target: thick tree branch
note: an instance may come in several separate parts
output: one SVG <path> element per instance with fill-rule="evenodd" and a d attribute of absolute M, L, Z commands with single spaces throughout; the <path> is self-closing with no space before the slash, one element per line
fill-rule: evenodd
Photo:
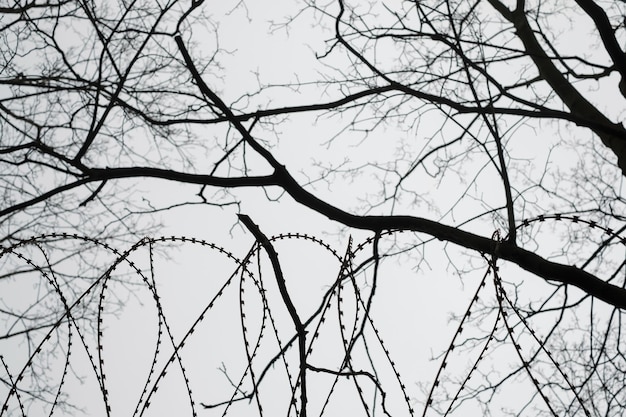
<path fill-rule="evenodd" d="M 626 57 L 615 37 L 613 28 L 604 10 L 593 0 L 576 0 L 576 2 L 594 22 L 594 23 L 606 50 L 609 55 L 622 76 L 622 77 L 626 77 Z"/>
<path fill-rule="evenodd" d="M 118 168 L 89 169 L 89 177 L 90 181 L 96 181 L 129 178 L 158 178 L 177 182 L 230 188 L 241 187 L 260 187 L 265 186 L 280 185 L 274 175 L 262 176 L 238 177 L 217 177 L 212 175 L 196 174 L 187 173 L 173 170 L 150 167 L 124 167 Z"/>
<path fill-rule="evenodd" d="M 621 125 L 612 122 L 593 105 L 568 81 L 566 77 L 556 66 L 541 46 L 528 22 L 524 9 L 519 7 L 514 11 L 510 11 L 499 0 L 489 0 L 489 2 L 502 16 L 513 24 L 516 30 L 516 34 L 523 44 L 528 55 L 533 61 L 538 70 L 540 75 L 550 86 L 563 102 L 570 110 L 574 118 L 581 121 L 576 124 L 590 127 L 596 133 L 606 147 L 611 149 L 618 159 L 618 163 L 623 175 L 626 175 L 626 129 Z"/>
<path fill-rule="evenodd" d="M 86 176 L 76 181 L 53 188 L 32 199 L 0 209 L 0 217 L 12 214 L 45 201 L 56 195 L 92 182 L 96 182 L 127 178 L 156 178 L 188 184 L 195 184 L 228 188 L 247 187 L 260 187 L 276 185 L 280 185 L 274 175 L 247 177 L 218 177 L 210 175 L 194 174 L 171 170 L 149 167 L 130 167 L 126 168 L 109 168 L 89 169 Z"/>
<path fill-rule="evenodd" d="M 534 253 L 506 242 L 501 243 L 497 247 L 491 238 L 484 237 L 427 219 L 411 216 L 360 216 L 349 213 L 318 198 L 298 184 L 285 167 L 277 163 L 278 168 L 273 175 L 254 177 L 224 178 L 146 167 L 95 169 L 90 170 L 91 176 L 75 182 L 58 187 L 42 194 L 36 198 L 0 210 L 0 216 L 4 216 L 46 200 L 55 195 L 91 182 L 127 178 L 138 178 L 143 177 L 164 179 L 182 183 L 197 184 L 229 188 L 257 186 L 278 186 L 284 189 L 294 200 L 332 220 L 339 222 L 347 226 L 376 232 L 386 230 L 404 230 L 424 233 L 443 241 L 451 242 L 465 248 L 485 253 L 496 253 L 500 259 L 507 260 L 532 273 L 545 279 L 573 285 L 595 297 L 619 308 L 626 309 L 626 290 L 608 283 L 581 269 L 549 261 Z"/>
<path fill-rule="evenodd" d="M 275 170 L 273 176 L 281 187 L 295 200 L 305 206 L 331 219 L 350 227 L 378 232 L 384 230 L 406 230 L 425 233 L 444 241 L 451 242 L 463 247 L 485 253 L 495 253 L 501 259 L 510 261 L 544 279 L 571 284 L 604 301 L 617 307 L 626 309 L 626 289 L 620 288 L 605 282 L 591 274 L 575 267 L 552 262 L 508 242 L 496 245 L 492 239 L 484 237 L 433 221 L 413 216 L 360 216 L 351 214 L 320 199 L 300 186 L 285 167 L 266 149 L 257 142 L 226 105 L 205 83 L 196 68 L 180 36 L 176 35 L 175 39 L 188 67 L 201 91 L 218 107 L 242 136 Z M 577 94 L 576 90 L 568 84 L 571 89 Z"/>
<path fill-rule="evenodd" d="M 485 253 L 494 253 L 501 259 L 507 260 L 532 273 L 547 280 L 556 281 L 576 286 L 591 295 L 621 309 L 626 309 L 626 289 L 608 283 L 589 273 L 574 266 L 561 264 L 549 261 L 538 255 L 508 242 L 504 242 L 497 245 L 491 238 L 484 237 L 430 220 L 411 216 L 359 216 L 348 213 L 319 199 L 298 185 L 287 172 L 280 174 L 279 179 L 281 185 L 295 200 L 304 205 L 331 219 L 350 227 L 374 231 L 391 230 L 404 230 L 425 233 L 443 241 L 454 243 L 462 247 Z"/>
<path fill-rule="evenodd" d="M 239 219 L 248 229 L 265 250 L 267 253 L 272 265 L 281 297 L 288 311 L 296 329 L 298 340 L 300 363 L 299 375 L 301 399 L 301 409 L 300 416 L 306 417 L 307 413 L 307 399 L 306 376 L 307 365 L 306 362 L 306 330 L 300 318 L 288 292 L 284 276 L 280 264 L 277 253 L 272 244 L 250 217 L 244 214 L 239 214 Z"/>

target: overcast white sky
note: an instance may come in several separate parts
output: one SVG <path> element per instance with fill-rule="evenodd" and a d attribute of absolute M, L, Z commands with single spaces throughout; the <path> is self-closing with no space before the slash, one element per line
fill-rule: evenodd
<path fill-rule="evenodd" d="M 371 316 L 401 375 L 413 407 L 418 415 L 440 361 L 435 360 L 447 347 L 457 326 L 451 316 L 463 314 L 486 268 L 485 261 L 449 245 L 435 242 L 382 262 Z M 220 47 L 233 53 L 220 56 L 220 69 L 209 68 L 205 77 L 227 104 L 238 100 L 244 108 L 243 95 L 257 88 L 256 72 L 262 85 L 313 80 L 323 71 L 333 72 L 328 61 L 318 61 L 314 55 L 323 53 L 333 31 L 306 14 L 289 27 L 268 32 L 267 22 L 295 13 L 296 1 L 276 2 L 251 2 L 234 10 L 220 2 L 205 9 L 219 25 Z M 411 125 L 390 124 L 378 130 L 376 141 L 364 141 L 363 132 L 342 131 L 340 141 L 329 142 L 354 114 L 338 117 L 294 117 L 277 127 L 276 132 L 258 129 L 258 135 L 273 145 L 276 157 L 290 168 L 299 181 L 315 180 L 330 167 L 363 167 L 360 177 L 337 174 L 310 187 L 316 194 L 346 209 L 359 210 L 369 197 L 376 197 L 380 170 L 365 165 L 420 151 L 411 138 L 432 135 L 440 126 L 440 116 L 430 114 Z M 129 285 L 112 284 L 105 294 L 109 302 L 119 295 L 117 315 L 105 315 L 102 336 L 108 400 L 114 416 L 133 415 L 151 366 L 159 328 L 155 306 L 139 275 L 133 274 Z M 226 376 L 238 381 L 246 364 L 241 338 L 240 277 L 234 279 L 180 352 L 196 403 L 225 401 L 233 391 Z M 158 246 L 166 252 L 155 253 L 155 279 L 174 339 L 179 341 L 234 270 L 234 264 L 217 251 L 191 244 Z M 424 175 L 414 187 L 438 207 L 419 201 L 414 207 L 409 199 L 398 202 L 397 211 L 457 223 L 504 201 L 500 182 L 493 168 L 478 159 L 443 184 Z M 241 201 L 240 211 L 249 214 L 267 236 L 296 232 L 318 236 L 343 256 L 350 234 L 335 223 L 302 208 L 283 195 L 279 201 L 267 201 L 281 196 L 278 189 L 237 191 L 234 195 Z M 305 240 L 283 240 L 276 243 L 288 287 L 302 317 L 317 307 L 340 269 L 336 259 Z M 242 260 L 254 241 L 252 234 L 236 223 L 237 205 L 223 207 L 191 206 L 177 208 L 162 214 L 164 235 L 193 237 L 216 243 Z M 72 363 L 62 391 L 69 402 L 85 408 L 76 415 L 103 416 L 105 411 L 97 376 L 89 367 L 84 346 L 74 337 Z M 136 415 L 192 415 L 188 395 L 178 366 L 171 365 L 149 407 Z M 290 394 L 281 367 L 277 364 L 261 387 L 261 400 L 267 415 L 285 415 Z M 388 365 L 376 344 L 374 334 L 367 328 L 367 340 L 372 343 L 372 359 L 389 392 L 387 403 L 392 416 L 410 415 Z M 319 344 L 311 364 L 335 370 L 342 356 L 339 330 L 332 319 L 322 329 Z M 192 200 L 198 187 L 152 181 L 140 183 L 156 206 Z M 526 165 L 530 176 L 544 165 L 543 153 L 552 143 L 521 126 L 525 141 L 511 144 Z M 267 258 L 263 258 L 263 278 L 283 343 L 293 335 L 293 327 L 277 294 Z M 341 381 L 326 415 L 339 415 L 362 409 L 351 381 Z M 278 87 L 268 90 L 276 106 L 319 100 L 317 86 L 307 85 L 298 90 Z M 3 306 L 33 299 L 32 289 L 37 289 L 36 276 L 29 281 L 0 281 L 0 294 L 13 294 L 2 299 Z M 12 375 L 19 373 L 29 353 L 23 341 L 0 341 L 0 350 Z M 245 283 L 245 309 L 251 336 L 258 335 L 261 310 L 258 294 L 249 279 Z M 310 411 L 317 416 L 333 379 L 310 373 Z M 51 343 L 44 345 L 42 356 L 50 354 L 49 369 L 39 371 L 53 379 L 62 373 L 65 346 Z M 485 366 L 499 376 L 506 375 L 513 349 L 499 349 Z M 269 322 L 254 370 L 260 372 L 264 360 L 276 353 Z M 455 354 L 449 377 L 458 378 L 475 357 L 474 351 Z M 466 228 L 487 237 L 499 226 L 488 220 L 470 223 Z M 130 257 L 150 277 L 148 247 L 142 247 Z M 530 297 L 546 288 L 542 283 L 527 278 L 519 297 Z M 245 401 L 234 405 L 230 415 L 257 415 L 255 404 Z M 155 367 L 160 371 L 171 354 L 171 346 L 164 339 Z M 90 354 L 97 355 L 91 324 L 82 323 Z M 361 346 L 355 355 L 355 369 L 372 370 Z M 29 416 L 49 415 L 50 406 L 43 400 L 25 413 Z M 504 389 L 500 401 L 509 406 L 525 398 Z M 367 295 L 372 278 L 371 271 L 358 276 L 358 285 Z M 409 234 L 393 237 L 398 247 L 409 246 L 416 238 Z M 464 175 L 478 171 L 480 186 L 462 181 Z M 355 247 L 371 234 L 351 230 Z M 292 378 L 297 374 L 295 348 L 289 352 Z M 198 407 L 199 415 L 221 415 L 223 408 L 204 410 Z M 265 93 L 249 99 L 266 107 Z M 337 99 L 338 87 L 322 96 L 328 100 Z M 19 415 L 15 396 L 10 402 L 11 415 Z M 195 40 L 203 39 L 203 29 L 193 26 Z M 361 260 L 372 252 L 370 244 L 358 255 Z M 464 192 L 464 200 L 452 211 L 447 211 Z M 6 385 L 0 385 L 0 402 L 7 396 Z M 520 274 L 515 268 L 507 267 L 502 274 Z M 207 53 L 214 45 L 212 37 L 207 37 Z M 459 415 L 470 413 L 480 411 L 460 408 Z M 380 244 L 383 249 L 391 245 L 388 237 Z M 337 303 L 332 304 L 332 317 L 337 317 Z M 486 318 L 482 332 L 493 324 Z M 493 298 L 493 290 L 488 286 L 485 293 Z M 373 211 L 388 211 L 389 204 Z M 0 370 L 0 377 L 7 378 L 6 370 Z M 225 365 L 227 375 L 218 369 Z M 54 415 L 67 415 L 59 409 Z M 250 390 L 249 380 L 242 387 Z M 12 320 L 4 318 L 2 327 Z"/>

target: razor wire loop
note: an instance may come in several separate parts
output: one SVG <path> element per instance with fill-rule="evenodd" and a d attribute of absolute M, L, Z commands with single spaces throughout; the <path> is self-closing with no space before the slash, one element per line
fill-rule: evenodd
<path fill-rule="evenodd" d="M 51 285 L 63 304 L 65 313 L 63 317 L 68 325 L 68 343 L 75 334 L 84 345 L 86 336 L 81 333 L 80 327 L 72 315 L 75 306 L 89 294 L 97 291 L 96 284 L 101 283 L 100 296 L 95 298 L 101 305 L 104 301 L 106 283 L 111 277 L 111 273 L 121 263 L 128 264 L 141 278 L 155 299 L 159 322 L 159 340 L 157 344 L 157 351 L 160 344 L 169 339 L 174 351 L 166 365 L 160 373 L 154 368 L 156 357 L 153 358 L 151 369 L 135 411 L 135 415 L 143 413 L 150 403 L 150 397 L 156 393 L 158 383 L 163 377 L 167 368 L 175 361 L 185 373 L 180 355 L 184 342 L 198 325 L 199 321 L 193 324 L 181 341 L 175 342 L 171 334 L 161 336 L 163 330 L 170 333 L 165 315 L 161 308 L 154 281 L 153 261 L 150 259 L 151 274 L 146 275 L 129 259 L 129 255 L 141 247 L 147 247 L 151 258 L 153 254 L 152 246 L 159 242 L 182 242 L 202 245 L 218 251 L 235 261 L 242 274 L 247 274 L 260 292 L 264 311 L 268 313 L 269 323 L 278 340 L 280 351 L 268 364 L 259 376 L 251 375 L 251 367 L 263 333 L 259 334 L 257 340 L 248 340 L 245 333 L 248 366 L 236 388 L 240 389 L 247 374 L 253 378 L 253 392 L 244 397 L 258 397 L 258 386 L 268 368 L 278 360 L 286 360 L 286 351 L 293 342 L 281 343 L 267 300 L 264 296 L 263 284 L 255 279 L 247 268 L 254 249 L 244 259 L 240 259 L 221 247 L 205 241 L 180 237 L 143 238 L 126 251 L 120 251 L 95 238 L 61 233 L 53 233 L 22 240 L 13 245 L 1 248 L 0 258 L 11 255 L 16 256 L 31 265 Z M 467 388 L 466 384 L 484 357 L 488 346 L 494 339 L 494 334 L 497 328 L 502 329 L 502 323 L 512 342 L 528 375 L 553 415 L 556 413 L 544 392 L 546 387 L 536 379 L 533 363 L 521 355 L 521 347 L 519 338 L 513 338 L 514 323 L 509 322 L 514 316 L 535 340 L 530 343 L 538 345 L 561 376 L 575 397 L 571 405 L 578 404 L 586 416 L 590 415 L 580 394 L 553 355 L 545 342 L 537 336 L 528 319 L 509 297 L 502 284 L 497 265 L 503 238 L 499 228 L 492 233 L 491 238 L 493 242 L 490 253 L 481 253 L 488 265 L 487 271 L 468 306 L 466 313 L 462 319 L 442 362 L 424 409 L 424 415 L 433 403 L 433 391 L 440 383 L 440 375 L 446 367 L 448 357 L 458 345 L 458 340 L 481 290 L 485 285 L 485 277 L 492 272 L 499 312 L 490 335 L 478 357 L 449 404 L 447 414 L 459 398 L 461 391 Z M 47 267 L 38 265 L 26 255 L 19 252 L 18 248 L 30 245 L 40 247 L 41 241 L 75 239 L 103 248 L 113 254 L 115 259 L 108 271 L 99 276 L 98 280 L 73 303 L 68 303 L 55 280 L 54 271 L 46 272 Z M 404 395 L 410 413 L 414 414 L 405 387 L 384 343 L 372 321 L 367 304 L 354 280 L 357 271 L 351 266 L 356 254 L 371 245 L 376 245 L 375 239 L 404 232 L 403 230 L 387 230 L 352 247 L 351 239 L 344 256 L 339 255 L 330 245 L 311 235 L 292 233 L 271 237 L 270 240 L 293 239 L 308 241 L 319 245 L 327 250 L 339 263 L 339 273 L 330 291 L 325 294 L 320 309 L 309 320 L 313 320 L 316 315 L 320 320 L 306 350 L 308 356 L 313 349 L 313 344 L 319 335 L 324 316 L 328 314 L 331 300 L 341 303 L 340 292 L 352 288 L 360 311 L 361 331 L 356 334 L 345 334 L 343 340 L 344 346 L 351 346 L 356 340 L 356 335 L 361 336 L 366 320 L 372 329 L 378 344 L 382 347 Z M 608 245 L 611 240 L 626 246 L 626 238 L 621 235 L 626 230 L 626 226 L 615 229 L 599 225 L 596 221 L 583 219 L 579 215 L 567 214 L 543 214 L 520 222 L 515 229 L 527 227 L 537 222 L 542 223 L 548 220 L 562 221 L 568 220 L 575 224 L 602 231 L 607 235 L 601 246 Z M 44 343 L 48 342 L 49 335 L 39 345 L 38 349 L 30 356 L 28 362 L 17 375 L 13 375 L 1 356 L 0 360 L 8 377 L 8 385 L 10 389 L 0 414 L 7 413 L 9 399 L 14 398 L 24 415 L 25 411 L 20 392 L 19 382 L 27 368 L 32 367 L 32 363 Z M 364 376 L 371 380 L 382 395 L 383 412 L 387 413 L 385 406 L 386 393 L 376 375 L 365 371 L 360 371 L 349 366 L 350 357 L 344 357 L 344 367 L 338 371 L 308 366 L 312 370 L 352 378 L 359 389 L 358 376 Z M 87 353 L 97 379 L 102 380 L 99 388 L 103 389 L 105 376 L 102 359 L 102 345 L 98 342 L 97 353 L 99 361 L 89 352 Z M 195 401 L 192 395 L 188 377 L 184 376 L 186 388 L 192 410 L 195 406 Z M 62 380 L 52 404 L 52 410 L 58 405 L 64 380 Z M 109 414 L 111 400 L 105 392 L 103 398 Z M 228 406 L 241 399 L 234 396 L 228 402 Z M 66 357 L 66 370 L 70 360 L 69 348 Z M 61 321 L 52 326 L 51 331 L 60 327 Z M 98 309 L 98 317 L 102 319 L 102 308 Z M 293 392 L 297 389 L 298 383 L 290 387 Z M 243 314 L 243 300 L 240 299 L 241 314 Z M 327 403 L 333 394 L 331 390 L 328 394 Z M 288 378 L 291 384 L 293 377 L 289 374 Z M 243 277 L 239 287 L 243 287 Z M 341 305 L 337 305 L 341 314 Z M 288 374 L 289 369 L 284 362 Z"/>

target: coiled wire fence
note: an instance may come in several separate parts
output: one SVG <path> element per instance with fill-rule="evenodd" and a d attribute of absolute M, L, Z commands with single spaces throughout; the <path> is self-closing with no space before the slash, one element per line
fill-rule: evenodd
<path fill-rule="evenodd" d="M 31 238 L 2 249 L 3 276 L 0 297 L 0 416 L 93 415 L 105 416 L 192 415 L 352 415 L 375 416 L 480 415 L 496 408 L 503 415 L 622 415 L 626 406 L 626 361 L 622 339 L 622 313 L 561 284 L 542 283 L 540 301 L 524 301 L 522 281 L 504 276 L 494 254 L 481 254 L 480 278 L 467 280 L 463 304 L 438 335 L 450 341 L 431 356 L 429 368 L 419 368 L 415 351 L 386 343 L 389 338 L 410 339 L 418 345 L 427 343 L 432 335 L 417 332 L 418 323 L 433 320 L 428 313 L 417 317 L 397 316 L 378 325 L 377 316 L 398 306 L 378 300 L 377 289 L 390 278 L 381 264 L 388 261 L 380 249 L 386 239 L 395 239 L 401 231 L 387 231 L 355 244 L 351 238 L 340 251 L 315 236 L 293 232 L 266 238 L 248 217 L 246 225 L 255 238 L 247 251 L 240 256 L 212 242 L 180 236 L 144 238 L 122 251 L 89 236 L 52 233 Z M 547 222 L 569 223 L 566 233 L 580 233 L 581 243 L 594 232 L 597 245 L 582 268 L 607 266 L 605 250 L 626 245 L 622 233 L 575 215 L 554 214 L 523 221 L 518 227 L 523 230 L 534 228 L 531 237 Z M 613 265 L 612 282 L 623 286 L 623 260 Z M 79 255 L 83 264 L 76 263 L 70 253 Z M 492 238 L 497 241 L 504 238 L 496 231 Z"/>

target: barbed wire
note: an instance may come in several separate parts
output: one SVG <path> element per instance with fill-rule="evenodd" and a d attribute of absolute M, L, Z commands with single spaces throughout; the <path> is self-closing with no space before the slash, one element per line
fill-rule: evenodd
<path fill-rule="evenodd" d="M 197 417 L 200 407 L 208 410 L 221 408 L 223 416 L 236 404 L 245 400 L 254 401 L 257 415 L 264 415 L 262 393 L 269 374 L 280 364 L 290 390 L 285 412 L 298 416 L 302 412 L 296 393 L 303 388 L 291 369 L 305 365 L 308 371 L 333 376 L 332 381 L 321 398 L 320 416 L 326 413 L 343 379 L 350 380 L 365 416 L 374 416 L 378 406 L 386 416 L 398 415 L 389 408 L 389 397 L 394 392 L 403 399 L 402 410 L 413 417 L 414 403 L 387 346 L 372 317 L 372 307 L 381 257 L 378 246 L 381 239 L 404 231 L 388 230 L 376 234 L 357 244 L 350 239 L 343 255 L 323 240 L 307 234 L 291 233 L 281 234 L 268 238 L 271 243 L 294 240 L 319 247 L 336 261 L 338 272 L 320 298 L 316 308 L 303 322 L 308 331 L 305 364 L 294 362 L 290 353 L 298 336 L 293 332 L 284 340 L 279 320 L 281 304 L 270 300 L 259 245 L 256 241 L 242 258 L 220 246 L 205 240 L 180 236 L 143 238 L 125 250 L 119 250 L 98 239 L 75 234 L 55 233 L 36 236 L 2 248 L 0 259 L 12 258 L 38 274 L 60 303 L 55 320 L 44 325 L 7 333 L 1 339 L 28 338 L 34 345 L 25 362 L 17 366 L 9 363 L 0 355 L 4 376 L 0 382 L 7 390 L 2 405 L 0 416 L 16 414 L 26 416 L 35 403 L 49 404 L 49 415 L 53 415 L 59 407 L 71 401 L 71 393 L 64 392 L 67 377 L 73 366 L 77 348 L 86 354 L 92 375 L 96 379 L 106 416 L 118 415 L 110 398 L 107 377 L 105 323 L 109 318 L 111 283 L 122 264 L 130 269 L 150 294 L 156 311 L 156 337 L 150 357 L 149 369 L 134 407 L 133 416 L 144 416 L 169 370 L 175 366 L 180 373 L 192 415 Z M 575 413 L 579 409 L 586 416 L 592 416 L 582 395 L 583 385 L 577 386 L 551 351 L 546 339 L 540 340 L 528 318 L 509 296 L 500 277 L 497 254 L 483 254 L 486 268 L 444 352 L 423 404 L 422 417 L 433 409 L 436 391 L 442 389 L 442 379 L 457 348 L 468 341 L 463 334 L 480 299 L 489 299 L 487 281 L 492 276 L 495 316 L 493 323 L 482 337 L 476 355 L 439 414 L 449 415 L 461 401 L 470 381 L 487 357 L 492 345 L 505 342 L 496 336 L 503 331 L 517 355 L 519 362 L 550 414 L 559 416 L 547 390 L 550 384 L 539 382 L 532 363 L 541 351 L 561 378 L 574 399 L 567 408 Z M 188 371 L 185 347 L 235 280 L 238 284 L 239 323 L 246 365 L 238 378 L 230 379 L 233 393 L 225 400 L 209 403 L 199 401 Z M 179 244 L 203 248 L 232 263 L 232 270 L 182 335 L 176 337 L 171 320 L 164 310 L 158 284 L 159 279 L 154 257 L 157 247 Z M 112 255 L 112 259 L 92 282 L 70 300 L 58 279 L 46 246 L 52 242 L 73 242 L 82 242 Z M 66 344 L 63 351 L 55 350 L 57 355 L 62 355 L 62 374 L 48 395 L 43 389 L 36 393 L 24 382 L 28 373 L 31 379 L 39 377 L 34 363 L 44 360 L 44 350 L 55 335 Z M 521 221 L 517 229 L 548 221 L 566 221 L 600 231 L 610 239 L 626 245 L 623 228 L 617 230 L 571 214 L 546 214 Z M 334 365 L 315 366 L 310 360 L 322 337 L 332 333 L 337 329 L 342 350 Z M 355 256 L 368 248 L 373 251 L 366 261 L 372 268 L 373 281 L 368 286 L 364 280 L 365 269 L 355 269 Z M 518 324 L 532 337 L 524 343 L 534 345 L 534 355 L 523 354 L 522 338 L 513 335 Z M 141 249 L 148 252 L 148 265 L 145 271 L 130 257 Z M 93 331 L 79 319 L 89 307 L 94 307 L 95 327 Z M 369 369 L 361 365 L 354 352 L 358 344 L 369 359 Z M 393 373 L 395 383 L 383 382 L 379 374 L 385 365 Z M 248 305 L 254 295 L 260 302 L 260 313 L 255 313 Z M 385 364 L 375 360 L 372 351 L 375 345 L 381 349 Z M 36 261 L 34 254 L 28 254 L 28 247 L 36 248 L 43 257 L 43 262 Z M 496 243 L 503 239 L 498 230 L 492 237 Z M 170 355 L 163 358 L 165 349 L 171 349 Z M 274 350 L 268 359 L 265 355 L 267 350 Z M 95 348 L 90 347 L 90 340 L 95 340 Z M 44 332 L 37 343 L 35 336 Z M 256 272 L 249 268 L 256 264 Z"/>

